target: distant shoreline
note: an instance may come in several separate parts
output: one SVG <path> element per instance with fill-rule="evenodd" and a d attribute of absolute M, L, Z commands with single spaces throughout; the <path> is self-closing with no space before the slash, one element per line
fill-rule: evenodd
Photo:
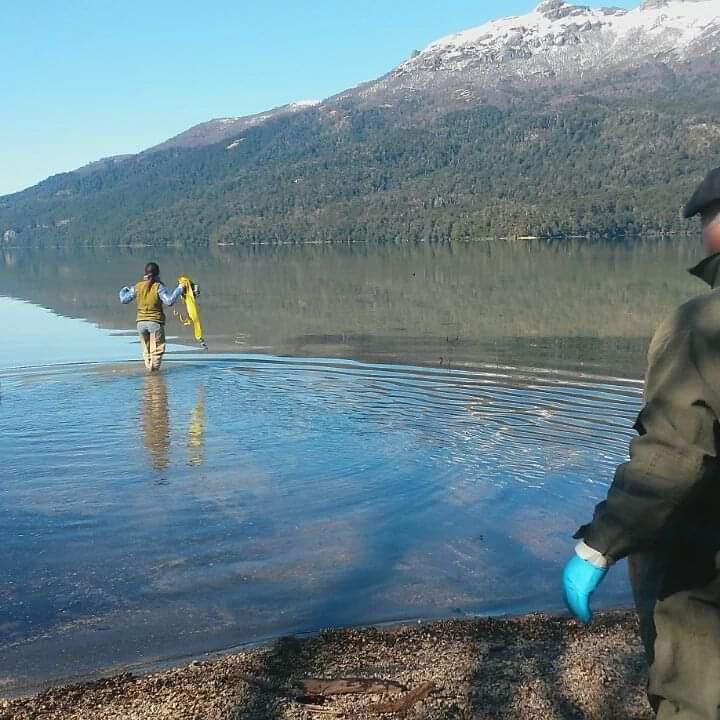
<path fill-rule="evenodd" d="M 40 716 L 46 720 L 109 720 L 131 717 L 146 720 L 158 718 L 218 720 L 242 719 L 295 720 L 318 717 L 377 718 L 383 715 L 363 711 L 370 706 L 394 701 L 406 695 L 347 695 L 328 698 L 317 711 L 308 709 L 294 690 L 303 678 L 380 678 L 403 684 L 408 691 L 433 685 L 433 691 L 408 711 L 408 717 L 421 717 L 425 720 L 482 717 L 487 720 L 534 720 L 583 716 L 587 718 L 626 717 L 643 720 L 653 717 L 644 694 L 645 666 L 634 613 L 626 610 L 599 614 L 589 629 L 570 619 L 541 613 L 517 618 L 486 618 L 418 623 L 391 628 L 373 628 L 326 631 L 307 639 L 283 638 L 271 644 L 138 677 L 129 673 L 95 681 L 51 689 L 34 696 L 0 702 L 0 720 L 29 720 Z"/>
<path fill-rule="evenodd" d="M 392 244 L 404 245 L 421 244 L 435 245 L 462 244 L 486 242 L 564 242 L 581 240 L 606 243 L 639 241 L 648 238 L 656 239 L 687 238 L 697 234 L 697 229 L 682 231 L 650 231 L 639 233 L 627 233 L 609 234 L 600 232 L 594 233 L 566 235 L 526 235 L 484 236 L 471 238 L 413 239 L 390 238 L 383 241 L 351 238 L 324 240 L 264 240 L 215 242 L 208 240 L 204 241 L 180 243 L 176 242 L 160 243 L 119 243 L 115 244 L 72 241 L 66 242 L 15 244 L 4 244 L 0 237 L 0 249 L 9 250 L 82 249 L 169 249 L 173 248 L 190 249 L 233 247 L 255 247 L 268 246 L 272 247 L 330 245 L 367 245 L 382 246 Z"/>

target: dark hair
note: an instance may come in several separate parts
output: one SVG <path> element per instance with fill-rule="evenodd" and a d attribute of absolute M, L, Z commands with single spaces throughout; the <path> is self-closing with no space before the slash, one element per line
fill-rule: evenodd
<path fill-rule="evenodd" d="M 159 281 L 160 270 L 158 264 L 154 262 L 149 262 L 145 265 L 144 272 L 144 276 L 147 281 L 149 286 Z"/>

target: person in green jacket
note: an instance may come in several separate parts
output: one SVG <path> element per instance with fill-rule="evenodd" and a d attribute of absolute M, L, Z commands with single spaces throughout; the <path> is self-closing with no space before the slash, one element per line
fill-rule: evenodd
<path fill-rule="evenodd" d="M 640 630 L 649 665 L 648 696 L 659 720 L 720 720 L 720 167 L 706 177 L 683 209 L 686 219 L 700 214 L 707 257 L 689 272 L 708 283 L 713 290 L 687 302 L 662 323 L 650 343 L 642 409 L 634 426 L 638 434 L 631 443 L 629 461 L 619 466 L 605 500 L 596 506 L 592 522 L 580 528 L 575 537 L 580 540 L 563 573 L 564 597 L 570 612 L 587 624 L 591 619 L 589 599 L 614 563 L 628 556 L 631 583 L 640 621 Z"/>

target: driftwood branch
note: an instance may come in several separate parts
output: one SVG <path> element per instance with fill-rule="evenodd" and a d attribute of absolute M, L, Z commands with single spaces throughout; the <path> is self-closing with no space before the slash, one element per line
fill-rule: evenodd
<path fill-rule="evenodd" d="M 298 699 L 303 697 L 324 699 L 332 696 L 356 694 L 392 694 L 404 692 L 403 696 L 394 701 L 370 705 L 363 708 L 363 712 L 373 714 L 387 714 L 394 713 L 403 715 L 417 703 L 425 699 L 435 688 L 434 682 L 426 682 L 407 692 L 406 686 L 394 681 L 383 679 L 352 678 L 330 679 L 306 678 L 296 683 L 291 695 Z M 266 681 L 242 672 L 236 672 L 234 677 L 269 692 L 278 692 L 279 688 Z M 319 714 L 334 715 L 340 711 L 320 705 L 305 705 L 306 709 Z"/>
<path fill-rule="evenodd" d="M 426 682 L 415 688 L 397 701 L 372 705 L 363 709 L 363 711 L 375 714 L 395 713 L 404 714 L 417 703 L 425 699 L 435 688 L 434 682 Z"/>
<path fill-rule="evenodd" d="M 315 697 L 322 697 L 353 694 L 388 694 L 404 692 L 408 689 L 401 684 L 390 680 L 380 679 L 350 678 L 328 679 L 307 678 L 299 681 L 298 688 L 304 696 Z"/>

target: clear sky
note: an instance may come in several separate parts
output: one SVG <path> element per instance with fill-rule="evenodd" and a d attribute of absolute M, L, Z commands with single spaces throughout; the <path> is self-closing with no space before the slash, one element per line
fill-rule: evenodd
<path fill-rule="evenodd" d="M 251 114 L 295 100 L 320 99 L 379 76 L 437 38 L 499 17 L 527 13 L 538 3 L 534 0 L 355 0 L 34 0 L 0 0 L 0 144 L 0 195 L 27 187 L 54 173 L 70 170 L 102 157 L 140 151 L 209 118 Z M 635 7 L 640 0 L 610 0 L 589 4 Z"/>

